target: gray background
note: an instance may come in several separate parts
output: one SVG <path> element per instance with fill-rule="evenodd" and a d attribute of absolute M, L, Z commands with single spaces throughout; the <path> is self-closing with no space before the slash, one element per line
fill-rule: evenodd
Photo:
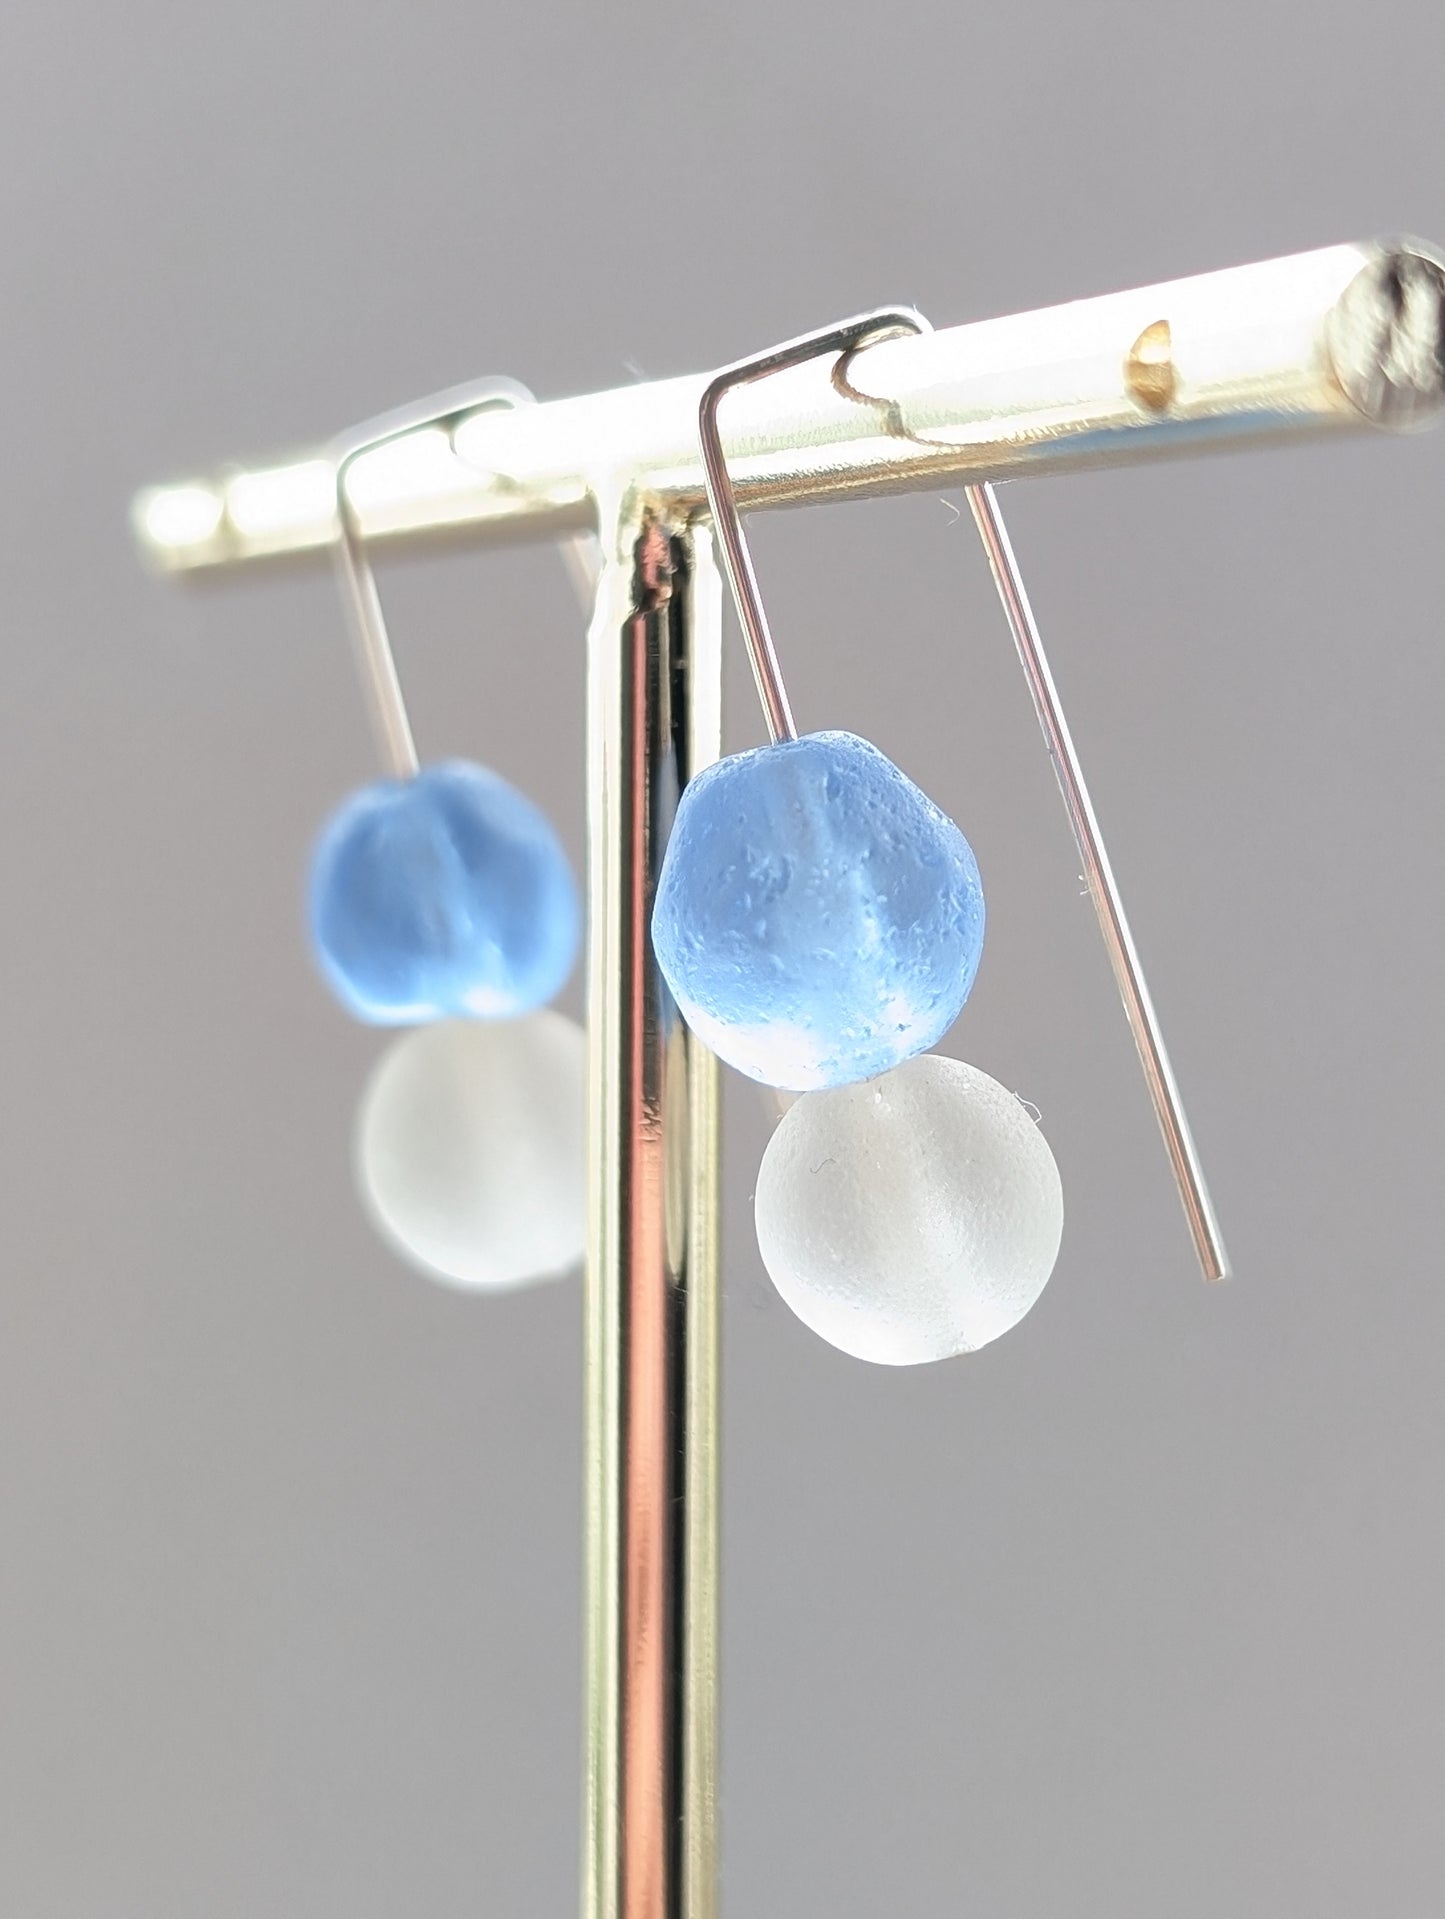
<path fill-rule="evenodd" d="M 311 978 L 298 933 L 299 875 L 317 821 L 373 764 L 324 572 L 181 590 L 139 573 L 124 520 L 136 484 L 286 447 L 473 373 L 510 370 L 547 395 L 698 368 L 868 303 L 905 298 L 947 323 L 1399 227 L 1445 239 L 1437 3 L 1201 7 L 744 4 L 685 8 L 91 3 L 12 16 L 0 80 L 4 811 L 3 1279 L 0 1301 L 0 1911 L 16 1919 L 365 1919 L 571 1913 L 578 1854 L 579 1286 L 474 1302 L 406 1276 L 370 1238 L 350 1194 L 346 1143 L 357 1090 L 381 1042 L 345 1022 Z M 990 885 L 990 953 L 953 1046 L 1038 1102 L 1067 1185 L 1069 1225 L 1055 1282 L 1023 1328 L 976 1359 L 922 1372 L 871 1371 L 821 1346 L 779 1305 L 755 1260 L 747 1207 L 765 1120 L 746 1087 L 730 1087 L 726 1296 L 725 1909 L 731 1915 L 1416 1919 L 1439 1910 L 1444 1745 L 1441 1228 L 1441 440 L 1374 441 L 1031 485 L 1009 506 L 1233 1242 L 1238 1283 L 1200 1286 L 1025 694 L 969 529 L 932 496 L 759 522 L 757 552 L 804 723 L 867 729 L 965 824 Z M 472 750 L 532 789 L 581 849 L 580 652 L 562 569 L 539 551 L 395 562 L 386 587 L 425 751 Z M 734 648 L 729 739 L 753 744 L 761 726 Z"/>

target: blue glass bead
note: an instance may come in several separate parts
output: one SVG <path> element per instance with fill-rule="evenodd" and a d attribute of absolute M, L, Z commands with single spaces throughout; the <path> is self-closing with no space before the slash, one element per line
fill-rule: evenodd
<path fill-rule="evenodd" d="M 956 1017 L 972 986 L 983 945 L 984 905 L 977 864 L 964 835 L 898 767 L 869 742 L 848 733 L 827 731 L 724 758 L 703 771 L 684 788 L 660 877 L 652 925 L 655 953 L 676 1001 L 694 1032 L 724 1060 L 757 1081 L 796 1090 L 833 1087 L 872 1077 L 935 1045 Z"/>
<path fill-rule="evenodd" d="M 562 846 L 543 812 L 495 772 L 455 760 L 424 769 L 410 780 L 383 780 L 358 791 L 332 816 L 318 841 L 310 877 L 309 912 L 313 945 L 321 971 L 344 1005 L 362 1020 L 383 1024 L 412 1023 L 452 1016 L 504 1018 L 530 1011 L 550 999 L 563 984 L 576 957 L 580 917 L 576 886 Z"/>

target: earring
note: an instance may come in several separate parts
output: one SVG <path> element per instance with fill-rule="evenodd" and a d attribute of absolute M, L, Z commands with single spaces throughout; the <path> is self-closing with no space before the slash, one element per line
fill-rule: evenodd
<path fill-rule="evenodd" d="M 699 434 L 708 500 L 773 743 L 723 759 L 700 772 L 683 792 L 659 881 L 652 931 L 659 964 L 688 1025 L 725 1060 L 765 1084 L 803 1090 L 773 1132 L 756 1181 L 759 1251 L 782 1297 L 807 1324 L 843 1351 L 884 1364 L 912 1364 L 975 1349 L 1014 1325 L 1037 1300 L 1055 1265 L 1063 1227 L 1059 1170 L 1040 1130 L 1014 1095 L 974 1067 L 926 1053 L 954 1021 L 974 983 L 985 915 L 977 865 L 962 832 L 879 750 L 851 733 L 797 735 L 718 435 L 718 404 L 733 387 L 831 351 L 841 356 L 834 383 L 861 400 L 845 376 L 855 353 L 884 334 L 927 328 L 912 309 L 888 309 L 814 333 L 723 370 L 708 383 L 699 406 Z"/>
<path fill-rule="evenodd" d="M 374 423 L 347 438 L 336 460 L 337 562 L 373 723 L 388 776 L 352 795 L 328 821 L 317 843 L 310 874 L 309 921 L 318 968 L 342 1004 L 363 1022 L 420 1026 L 390 1047 L 371 1076 L 360 1110 L 356 1146 L 357 1183 L 372 1219 L 401 1255 L 433 1276 L 467 1288 L 499 1291 L 577 1265 L 585 1246 L 584 1035 L 577 1023 L 541 1007 L 561 988 L 575 960 L 581 927 L 577 889 L 561 843 L 541 810 L 494 771 L 460 760 L 421 768 L 349 482 L 357 460 L 394 440 L 434 428 L 452 453 L 457 422 L 484 407 L 526 404 L 532 396 L 511 381 L 492 380 Z"/>
<path fill-rule="evenodd" d="M 358 459 L 425 427 L 441 429 L 486 405 L 516 406 L 531 397 L 510 381 L 499 381 L 369 426 L 350 439 L 336 463 L 337 559 L 378 744 L 389 776 L 356 792 L 331 817 L 318 840 L 310 876 L 310 925 L 318 966 L 340 1001 L 358 1018 L 377 1024 L 409 1024 L 449 1016 L 510 1018 L 550 1001 L 566 980 L 576 956 L 581 928 L 577 889 L 561 844 L 542 811 L 495 772 L 464 761 L 420 767 L 372 570 L 360 534 L 348 482 Z"/>

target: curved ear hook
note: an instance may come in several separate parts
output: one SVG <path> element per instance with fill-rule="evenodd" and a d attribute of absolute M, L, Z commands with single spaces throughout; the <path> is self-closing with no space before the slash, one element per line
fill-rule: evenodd
<path fill-rule="evenodd" d="M 348 483 L 355 461 L 385 445 L 428 428 L 445 428 L 454 455 L 456 429 L 473 413 L 496 407 L 514 408 L 535 403 L 527 387 L 503 375 L 460 386 L 372 420 L 344 435 L 335 448 L 335 505 L 338 534 L 335 552 L 343 591 L 352 612 L 353 639 L 376 738 L 388 773 L 403 780 L 417 773 L 419 761 L 374 576 Z M 597 570 L 594 539 L 583 536 L 563 549 L 580 598 L 588 605 Z"/>
<path fill-rule="evenodd" d="M 1026 677 L 1083 863 L 1088 887 L 1202 1271 L 1207 1280 L 1222 1280 L 1229 1271 L 1222 1235 L 1117 884 L 1040 635 L 993 487 L 985 482 L 964 489 Z M 772 741 L 798 737 L 720 442 L 716 418 L 721 398 L 732 388 L 833 350 L 840 353 L 833 383 L 845 397 L 886 410 L 890 431 L 924 445 L 931 444 L 905 427 L 894 403 L 861 390 L 852 382 L 852 358 L 867 344 L 888 334 L 931 332 L 930 323 L 912 307 L 885 308 L 803 336 L 718 371 L 705 387 L 699 407 L 699 431 L 707 495 Z"/>
<path fill-rule="evenodd" d="M 751 358 L 731 364 L 710 377 L 699 402 L 699 436 L 708 502 L 722 551 L 724 566 L 747 644 L 754 677 L 773 742 L 797 738 L 797 730 L 766 617 L 720 439 L 716 417 L 721 400 L 732 389 L 833 351 L 843 357 L 834 382 L 850 397 L 867 401 L 846 383 L 841 370 L 864 345 L 893 334 L 930 332 L 930 323 L 910 307 L 888 307 L 798 337 Z"/>

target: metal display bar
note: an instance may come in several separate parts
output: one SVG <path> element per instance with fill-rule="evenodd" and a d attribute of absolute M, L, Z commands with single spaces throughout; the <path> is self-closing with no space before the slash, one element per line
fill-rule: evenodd
<path fill-rule="evenodd" d="M 807 366 L 732 396 L 723 438 L 729 470 L 742 509 L 1126 463 L 1197 449 L 1375 427 L 1409 428 L 1426 423 L 1445 397 L 1438 347 L 1445 304 L 1445 270 L 1438 255 L 1416 242 L 1372 242 L 1337 247 L 879 344 L 866 353 L 867 407 L 834 384 L 826 366 Z M 350 485 L 366 540 L 444 529 L 504 539 L 557 537 L 596 526 L 595 492 L 617 474 L 684 517 L 701 510 L 706 496 L 695 423 L 707 375 L 695 375 L 475 417 L 454 435 L 420 432 L 357 461 Z M 135 521 L 145 553 L 163 570 L 191 571 L 331 546 L 336 536 L 332 459 L 322 452 L 283 464 L 148 490 L 136 500 Z"/>
<path fill-rule="evenodd" d="M 648 930 L 656 877 L 681 785 L 719 752 L 721 590 L 707 520 L 697 411 L 709 375 L 696 375 L 465 418 L 449 432 L 421 429 L 355 459 L 346 488 L 365 541 L 444 533 L 501 541 L 599 534 L 604 560 L 589 643 L 589 1042 L 590 1234 L 586 1291 L 587 1499 L 587 1811 L 583 1900 L 586 1919 L 714 1919 L 717 1666 L 717 1066 L 681 1023 L 655 963 Z M 1341 246 L 1006 318 L 876 343 L 846 361 L 806 365 L 730 394 L 721 442 L 742 509 L 1132 463 L 1183 452 L 1367 429 L 1409 430 L 1429 423 L 1445 404 L 1445 261 L 1422 243 L 1388 241 Z M 147 490 L 133 506 L 139 546 L 154 567 L 179 575 L 331 549 L 338 538 L 334 454 Z M 1052 689 L 1021 600 L 1009 612 L 1048 737 Z M 1056 766 L 1073 764 L 1059 729 L 1049 739 Z"/>

